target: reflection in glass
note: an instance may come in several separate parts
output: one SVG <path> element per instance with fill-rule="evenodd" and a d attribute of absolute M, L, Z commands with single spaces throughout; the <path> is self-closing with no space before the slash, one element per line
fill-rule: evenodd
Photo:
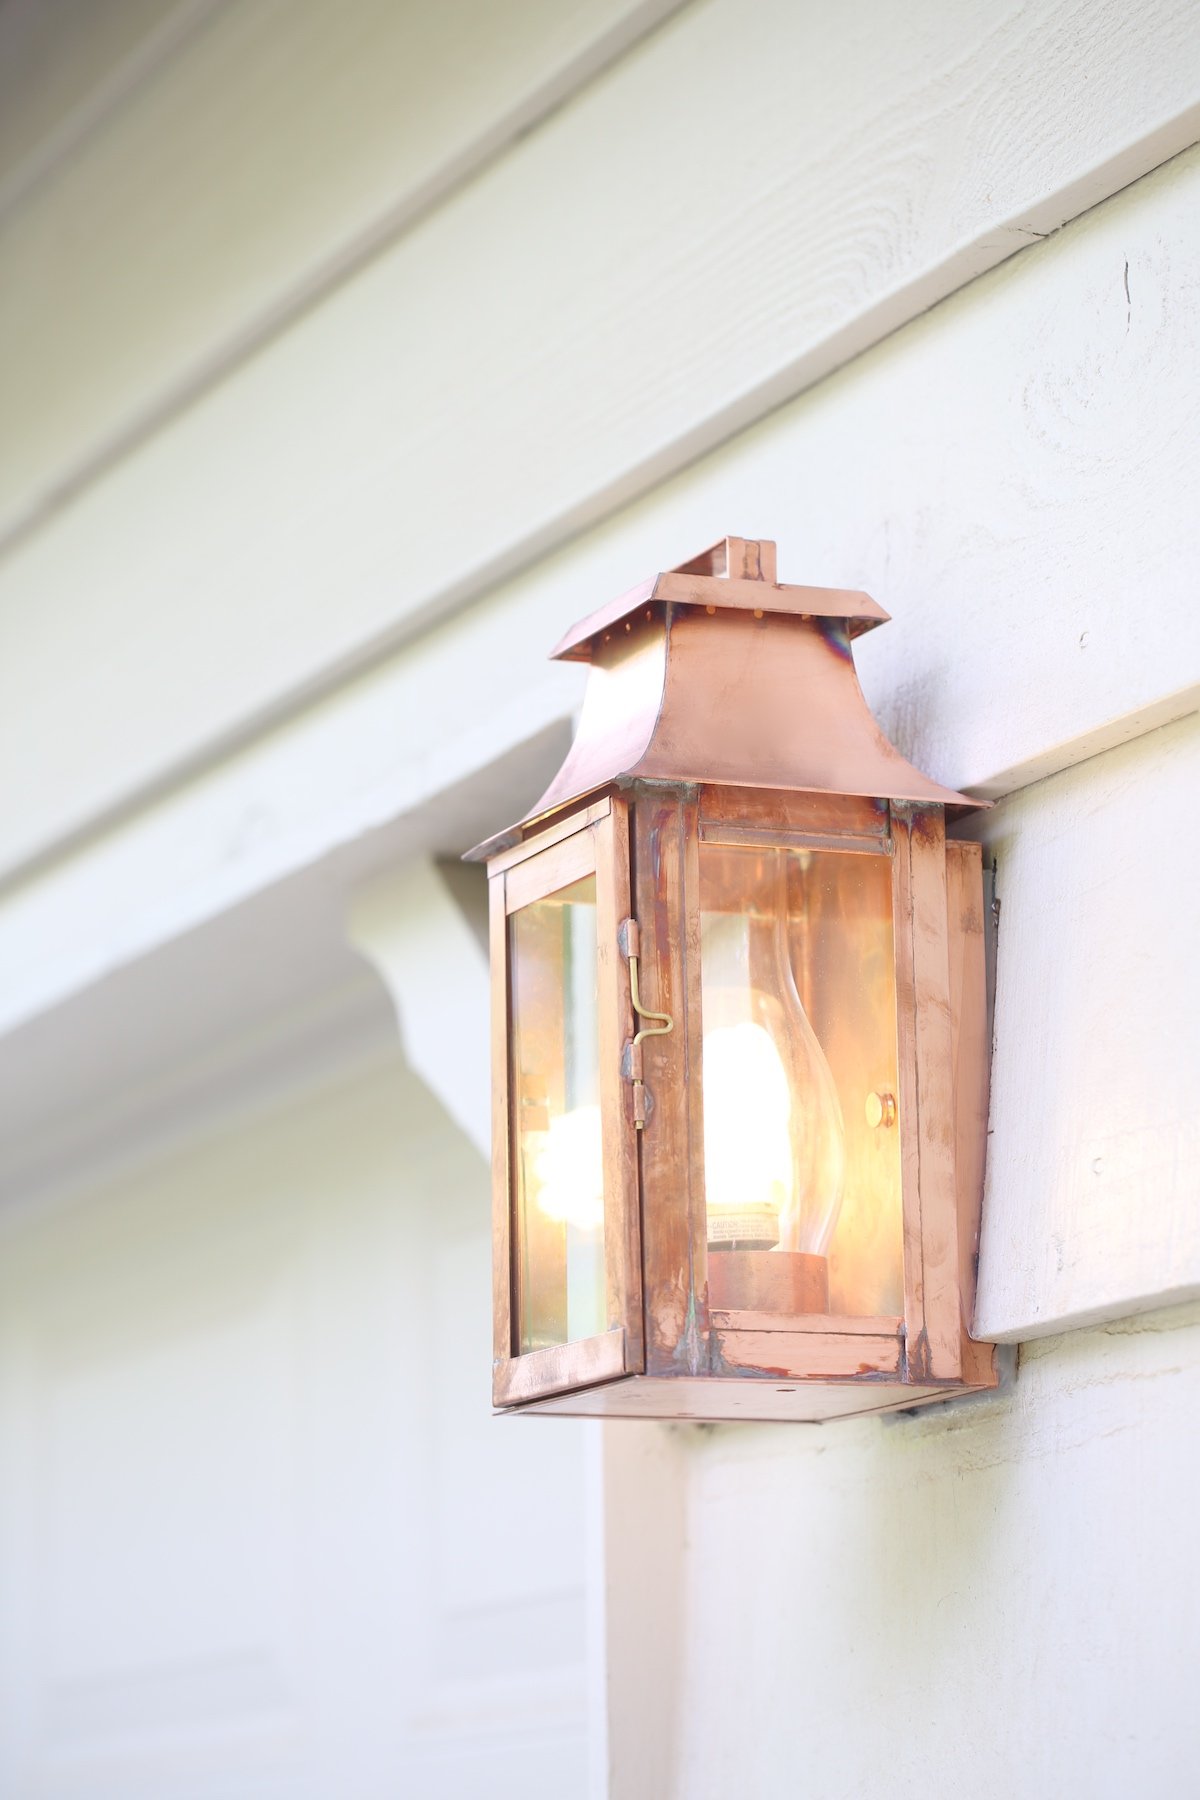
<path fill-rule="evenodd" d="M 875 1315 L 900 1308 L 901 1257 L 898 1131 L 868 1123 L 867 1096 L 896 1090 L 896 1044 L 890 874 L 887 857 L 835 852 L 701 846 L 701 885 L 704 1137 L 710 1301 L 714 1306 L 797 1313 L 831 1310 Z"/>
<path fill-rule="evenodd" d="M 590 876 L 516 911 L 509 921 L 511 949 L 512 1073 L 518 1288 L 518 1351 L 523 1352 L 602 1333 L 608 1326 L 605 1272 L 603 1157 L 598 1068 L 597 955 L 595 877 Z"/>
<path fill-rule="evenodd" d="M 705 1130 L 705 1169 L 710 1243 L 824 1255 L 841 1200 L 844 1165 L 844 1131 L 837 1090 L 798 993 L 788 956 L 786 911 L 762 917 L 741 913 L 711 918 L 703 934 Z"/>

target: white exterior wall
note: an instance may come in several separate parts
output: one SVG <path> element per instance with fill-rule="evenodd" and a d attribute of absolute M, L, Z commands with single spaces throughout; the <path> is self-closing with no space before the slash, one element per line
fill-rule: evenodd
<path fill-rule="evenodd" d="M 688 1540 L 681 1709 L 672 1795 L 705 1798 L 736 1792 L 762 1799 L 959 1795 L 965 1800 L 1038 1800 L 1049 1795 L 1112 1800 L 1135 1793 L 1166 1800 L 1195 1791 L 1194 1672 L 1200 1641 L 1193 1517 L 1198 1457 L 1190 1424 L 1200 1403 L 1200 1314 L 1194 1305 L 1041 1341 L 1023 1353 L 1016 1392 L 957 1412 L 794 1434 L 725 1426 L 687 1452 Z"/>
<path fill-rule="evenodd" d="M 9 364 L 0 474 L 0 743 L 9 781 L 0 836 L 0 1795 L 549 1794 L 643 1800 L 963 1794 L 966 1800 L 1188 1793 L 1200 1549 L 1190 1528 L 1200 1297 L 1193 798 L 1200 773 L 1196 342 L 1200 336 L 1200 35 L 1185 3 L 814 7 L 717 1 L 522 6 L 499 33 L 494 7 L 84 5 L 59 41 L 32 0 L 8 0 L 0 40 L 24 80 L 0 77 L 0 271 Z M 519 813 L 560 758 L 581 678 L 541 658 L 571 618 L 726 531 L 777 537 L 782 578 L 868 587 L 896 617 L 858 653 L 867 694 L 899 744 L 940 779 L 1000 801 L 976 826 L 997 857 L 1002 916 L 979 1326 L 1022 1347 L 1015 1388 L 942 1417 L 710 1431 L 489 1420 L 481 976 L 469 877 L 449 886 L 433 865 Z"/>
<path fill-rule="evenodd" d="M 130 1800 L 133 1795 L 422 1796 L 579 1794 L 586 1780 L 587 1726 L 583 1433 L 577 1428 L 533 1436 L 490 1419 L 490 1225 L 487 1168 L 404 1066 L 391 1056 L 96 1190 L 87 1190 L 0 1235 L 0 1574 L 0 1794 Z"/>

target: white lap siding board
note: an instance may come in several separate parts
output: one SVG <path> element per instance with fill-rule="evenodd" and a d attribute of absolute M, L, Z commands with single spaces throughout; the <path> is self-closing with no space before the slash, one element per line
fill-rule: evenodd
<path fill-rule="evenodd" d="M 0 59 L 8 58 L 10 95 L 0 77 L 0 382 L 13 435 L 0 464 L 0 543 L 98 472 L 139 434 L 154 429 L 366 261 L 659 21 L 679 0 L 439 0 L 435 7 L 382 0 L 236 0 L 182 0 L 154 9 L 58 1 L 42 53 L 59 79 L 63 112 L 55 131 L 38 105 L 47 66 L 22 63 L 21 26 L 33 56 L 44 0 L 11 0 L 0 23 Z"/>

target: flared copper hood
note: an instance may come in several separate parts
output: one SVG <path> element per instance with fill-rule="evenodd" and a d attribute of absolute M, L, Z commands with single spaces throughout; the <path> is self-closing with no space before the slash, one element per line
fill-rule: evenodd
<path fill-rule="evenodd" d="M 518 823 L 469 852 L 478 861 L 515 842 L 544 816 L 615 781 L 636 779 L 823 792 L 947 806 L 956 813 L 988 804 L 939 785 L 914 768 L 887 739 L 868 709 L 852 662 L 851 639 L 889 618 L 882 608 L 861 592 L 778 584 L 774 542 L 726 538 L 688 562 L 647 581 L 574 626 L 551 653 L 554 658 L 589 662 L 590 672 L 579 727 L 565 762 L 537 804 Z"/>

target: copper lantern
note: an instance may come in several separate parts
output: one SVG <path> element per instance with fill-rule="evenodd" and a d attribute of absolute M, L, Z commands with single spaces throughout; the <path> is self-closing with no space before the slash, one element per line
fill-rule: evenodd
<path fill-rule="evenodd" d="M 731 538 L 641 585 L 573 628 L 552 654 L 591 665 L 578 736 L 551 787 L 522 822 L 476 849 L 489 871 L 494 1005 L 494 1401 L 498 1407 L 568 1414 L 699 1419 L 824 1419 L 922 1404 L 995 1383 L 993 1350 L 969 1337 L 988 1096 L 980 847 L 946 837 L 946 822 L 979 804 L 924 777 L 887 740 L 867 710 L 853 667 L 851 640 L 888 617 L 865 593 L 777 584 L 773 543 Z"/>

